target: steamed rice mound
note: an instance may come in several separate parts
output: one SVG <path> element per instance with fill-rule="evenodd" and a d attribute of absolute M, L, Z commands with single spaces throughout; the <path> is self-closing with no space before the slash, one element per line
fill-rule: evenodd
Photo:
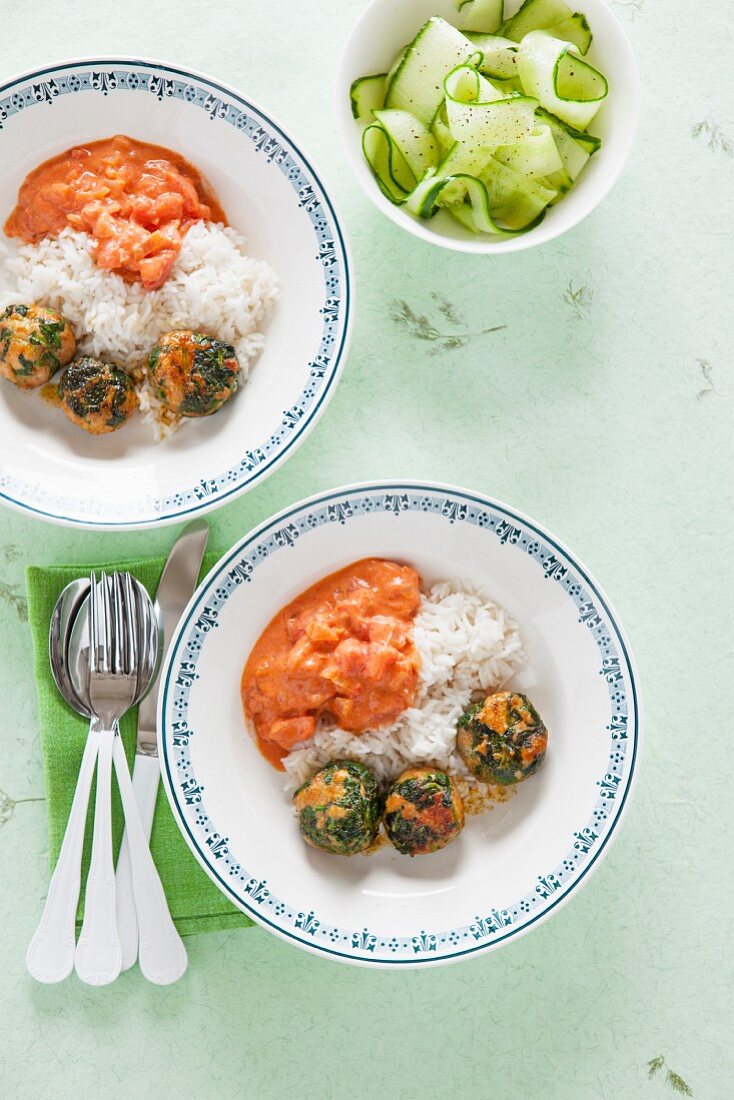
<path fill-rule="evenodd" d="M 477 784 L 456 750 L 456 725 L 475 692 L 489 693 L 503 688 L 524 666 L 526 658 L 517 624 L 501 606 L 467 583 L 440 582 L 422 596 L 414 627 L 414 641 L 422 660 L 416 702 L 390 727 L 357 735 L 350 734 L 329 723 L 323 723 L 311 739 L 290 752 L 283 761 L 286 773 L 286 790 L 291 793 L 331 759 L 353 759 L 368 765 L 381 783 L 387 783 L 408 767 L 423 764 L 435 765 L 470 786 Z"/>
<path fill-rule="evenodd" d="M 147 383 L 144 365 L 147 355 L 162 333 L 176 329 L 201 330 L 235 347 L 244 383 L 265 339 L 259 328 L 278 295 L 277 277 L 267 262 L 247 256 L 245 238 L 229 227 L 198 221 L 188 229 L 169 278 L 158 290 L 146 290 L 138 283 L 126 283 L 119 275 L 99 269 L 92 258 L 93 238 L 67 228 L 55 238 L 46 238 L 35 244 L 21 245 L 6 265 L 17 281 L 12 300 L 41 303 L 59 311 L 71 324 L 78 339 L 78 352 L 116 363 L 128 370 L 139 384 L 140 408 L 158 436 L 169 434 L 180 419 L 167 411 Z"/>

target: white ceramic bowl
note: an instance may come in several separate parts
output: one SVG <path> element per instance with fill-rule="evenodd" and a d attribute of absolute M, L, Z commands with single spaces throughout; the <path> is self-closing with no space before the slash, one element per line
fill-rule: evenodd
<path fill-rule="evenodd" d="M 162 670 L 158 730 L 162 775 L 174 816 L 191 849 L 222 892 L 257 922 L 295 945 L 339 961 L 397 969 L 471 958 L 504 945 L 546 920 L 587 881 L 614 837 L 633 784 L 639 739 L 639 705 L 635 671 L 627 640 L 606 598 L 584 567 L 550 534 L 514 510 L 469 491 L 419 482 L 393 482 L 341 488 L 293 505 L 243 537 L 208 574 L 182 616 Z M 549 748 L 542 768 L 488 813 L 468 818 L 462 836 L 442 851 L 412 860 L 385 846 L 368 856 L 338 857 L 313 850 L 302 842 L 283 787 L 283 776 L 265 761 L 246 732 L 240 698 L 240 674 L 253 644 L 277 610 L 319 578 L 361 557 L 393 557 L 417 566 L 427 586 L 441 579 L 465 579 L 483 586 L 517 620 L 529 660 L 521 681 L 549 727 Z"/>
<path fill-rule="evenodd" d="M 594 38 L 587 59 L 607 76 L 610 92 L 588 130 L 602 139 L 602 148 L 590 160 L 572 191 L 548 211 L 542 223 L 527 232 L 506 238 L 473 235 L 443 211 L 430 220 L 417 219 L 402 207 L 392 204 L 381 192 L 365 160 L 361 146 L 362 126 L 352 117 L 348 89 L 357 77 L 388 71 L 400 48 L 412 39 L 427 18 L 437 15 L 458 26 L 460 19 L 454 0 L 372 0 L 354 27 L 342 52 L 335 87 L 335 111 L 343 145 L 358 182 L 376 207 L 398 225 L 419 238 L 455 251 L 490 254 L 518 251 L 552 240 L 575 226 L 595 208 L 610 191 L 621 172 L 633 144 L 639 109 L 639 76 L 633 51 L 618 20 L 603 0 L 569 0 L 569 6 L 587 16 Z M 520 0 L 504 0 L 507 18 L 520 7 Z"/>
<path fill-rule="evenodd" d="M 280 298 L 264 325 L 265 345 L 246 386 L 219 414 L 183 426 L 173 437 L 155 444 L 149 426 L 136 417 L 119 432 L 100 437 L 86 435 L 40 397 L 0 379 L 0 498 L 26 512 L 70 525 L 120 529 L 171 523 L 210 509 L 256 485 L 299 445 L 331 398 L 348 349 L 352 308 L 350 268 L 344 234 L 327 192 L 309 161 L 282 128 L 260 107 L 211 78 L 158 62 L 114 57 L 67 62 L 20 76 L 0 86 L 0 226 L 15 205 L 18 187 L 30 169 L 74 145 L 120 133 L 177 150 L 204 173 L 213 186 L 233 227 L 248 238 L 249 254 L 268 260 L 280 279 Z M 2 252 L 14 245 L 0 231 L 0 291 L 13 291 Z"/>

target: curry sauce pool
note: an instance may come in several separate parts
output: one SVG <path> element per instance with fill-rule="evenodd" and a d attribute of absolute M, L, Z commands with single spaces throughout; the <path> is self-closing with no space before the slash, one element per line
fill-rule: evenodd
<path fill-rule="evenodd" d="M 100 268 L 115 272 L 129 281 L 138 281 L 147 289 L 159 288 L 168 277 L 181 247 L 182 237 L 193 223 L 200 220 L 226 224 L 226 218 L 213 192 L 200 173 L 177 152 L 121 135 L 76 146 L 46 161 L 30 172 L 20 187 L 17 204 L 5 223 L 5 234 L 33 244 L 46 237 L 54 237 L 67 227 L 87 233 L 95 240 L 94 259 Z"/>
<path fill-rule="evenodd" d="M 278 611 L 255 643 L 242 673 L 241 692 L 246 723 L 254 732 L 260 749 L 271 764 L 282 769 L 284 759 L 295 746 L 313 737 L 319 719 L 335 721 L 341 729 L 358 735 L 388 726 L 415 701 L 420 663 L 413 640 L 413 621 L 420 602 L 419 574 L 410 566 L 378 558 L 365 558 L 324 577 Z"/>

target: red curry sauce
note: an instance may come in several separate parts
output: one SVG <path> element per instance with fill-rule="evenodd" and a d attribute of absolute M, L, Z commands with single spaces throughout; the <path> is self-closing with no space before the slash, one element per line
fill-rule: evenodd
<path fill-rule="evenodd" d="M 120 135 L 74 148 L 41 164 L 27 176 L 20 189 L 17 204 L 5 225 L 6 234 L 32 244 L 45 237 L 58 235 L 67 226 L 87 233 L 95 239 L 94 259 L 100 268 L 116 272 L 128 281 L 140 281 L 146 289 L 155 289 L 164 283 L 180 250 L 183 234 L 197 219 L 226 223 L 226 218 L 211 189 L 198 171 L 176 152 Z"/>
<path fill-rule="evenodd" d="M 357 734 L 391 724 L 415 699 L 420 660 L 413 641 L 413 621 L 420 602 L 420 578 L 415 569 L 388 560 L 365 558 L 323 578 L 278 612 L 256 642 L 242 673 L 241 692 L 246 719 L 253 725 L 261 752 L 277 768 L 282 769 L 282 759 L 295 745 L 312 737 L 319 717 L 331 718 L 340 728 Z"/>

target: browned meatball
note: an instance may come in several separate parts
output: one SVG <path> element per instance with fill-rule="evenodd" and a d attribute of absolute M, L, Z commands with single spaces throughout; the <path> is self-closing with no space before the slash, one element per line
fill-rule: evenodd
<path fill-rule="evenodd" d="M 217 412 L 236 392 L 238 385 L 239 363 L 233 346 L 198 332 L 182 330 L 163 334 L 150 354 L 147 365 L 150 382 L 157 395 L 172 412 L 185 417 L 202 417 Z"/>
<path fill-rule="evenodd" d="M 91 434 L 98 435 L 115 431 L 125 424 L 138 406 L 138 398 L 131 379 L 127 373 L 113 364 L 103 362 L 90 356 L 81 356 L 72 362 L 65 370 L 58 384 L 58 394 L 62 410 L 70 420 Z"/>
<path fill-rule="evenodd" d="M 73 358 L 76 348 L 76 341 L 70 325 L 57 311 L 40 306 L 17 304 L 8 306 L 0 316 L 0 374 L 21 388 L 34 388 L 46 384 L 53 374 Z"/>
<path fill-rule="evenodd" d="M 548 732 L 538 713 L 525 695 L 508 691 L 494 694 L 469 708 L 459 721 L 457 731 L 457 748 L 466 765 L 476 778 L 482 782 L 509 785 L 522 781 L 536 771 L 544 759 L 548 740 Z"/>
<path fill-rule="evenodd" d="M 306 842 L 313 847 L 335 854 L 351 855 L 365 850 L 374 842 L 380 823 L 381 802 L 376 778 L 369 768 L 357 761 L 339 760 L 325 766 L 295 792 L 293 802 L 299 821 L 299 828 Z"/>
<path fill-rule="evenodd" d="M 416 767 L 404 771 L 392 785 L 387 796 L 384 821 L 388 837 L 398 851 L 411 856 L 432 853 L 444 847 L 460 834 L 464 826 L 464 806 L 456 785 L 447 773 L 428 767 Z"/>

